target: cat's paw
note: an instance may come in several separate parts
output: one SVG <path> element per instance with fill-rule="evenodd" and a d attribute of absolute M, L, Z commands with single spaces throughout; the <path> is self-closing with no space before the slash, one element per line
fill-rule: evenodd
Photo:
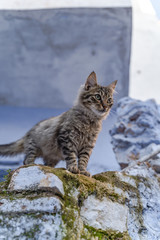
<path fill-rule="evenodd" d="M 80 172 L 78 168 L 76 167 L 78 166 L 69 166 L 68 165 L 67 170 L 75 174 L 79 174 Z"/>
<path fill-rule="evenodd" d="M 89 177 L 93 177 L 92 176 L 89 172 L 85 170 L 81 170 L 80 173 L 81 174 Z"/>

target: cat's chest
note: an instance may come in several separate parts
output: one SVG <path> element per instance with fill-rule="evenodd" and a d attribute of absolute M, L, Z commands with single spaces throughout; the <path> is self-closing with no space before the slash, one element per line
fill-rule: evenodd
<path fill-rule="evenodd" d="M 70 115 L 70 116 L 67 120 L 63 122 L 62 127 L 60 131 L 60 135 L 62 135 L 66 137 L 70 141 L 74 143 L 78 148 L 85 144 L 90 143 L 92 143 L 96 141 L 97 136 L 101 129 L 101 122 L 95 121 L 91 121 L 91 119 L 90 118 L 83 115 L 77 114 L 79 115 L 72 116 L 74 115 Z"/>
<path fill-rule="evenodd" d="M 100 126 L 98 124 L 98 126 L 94 124 L 81 124 L 78 126 L 74 126 L 73 131 L 74 138 L 76 139 L 79 146 L 82 146 L 84 144 L 91 143 L 95 142 L 97 137 L 100 130 Z"/>

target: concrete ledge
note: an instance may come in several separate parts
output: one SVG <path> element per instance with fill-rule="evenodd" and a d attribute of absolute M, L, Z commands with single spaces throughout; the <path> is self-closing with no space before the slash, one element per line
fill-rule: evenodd
<path fill-rule="evenodd" d="M 35 9 L 39 9 L 58 8 L 84 8 L 98 8 L 117 7 L 131 7 L 131 0 L 85 0 L 60 0 L 57 1 L 47 0 L 46 1 L 42 0 L 37 1 L 27 0 L 23 1 L 19 0 L 14 0 L 6 1 L 0 0 L 0 9 L 20 10 Z"/>

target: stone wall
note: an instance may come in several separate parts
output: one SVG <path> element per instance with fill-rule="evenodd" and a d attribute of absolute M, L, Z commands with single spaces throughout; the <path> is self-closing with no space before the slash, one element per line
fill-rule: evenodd
<path fill-rule="evenodd" d="M 28 166 L 24 166 L 16 170 L 9 175 L 6 180 L 0 184 L 0 235 L 2 239 L 42 240 L 46 239 L 51 240 L 107 240 L 105 239 L 120 240 L 160 240 L 160 227 L 159 223 L 160 213 L 160 185 L 159 178 L 152 169 L 145 164 L 142 164 L 126 169 L 125 172 L 107 172 L 95 175 L 91 178 L 81 175 L 75 175 L 63 169 L 55 169 L 38 165 Z"/>

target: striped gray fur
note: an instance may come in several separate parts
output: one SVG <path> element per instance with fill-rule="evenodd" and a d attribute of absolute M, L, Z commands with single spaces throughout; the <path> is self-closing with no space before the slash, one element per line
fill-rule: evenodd
<path fill-rule="evenodd" d="M 96 74 L 92 72 L 87 79 L 85 85 L 81 86 L 75 105 L 68 111 L 58 116 L 42 121 L 37 124 L 21 139 L 13 143 L 2 145 L 0 145 L 0 155 L 6 156 L 11 155 L 16 155 L 23 152 L 25 155 L 24 164 L 33 164 L 36 157 L 42 157 L 44 161 L 45 165 L 53 167 L 61 160 L 65 160 L 67 169 L 68 170 L 73 173 L 80 173 L 90 177 L 90 173 L 86 171 L 87 166 L 91 153 L 96 141 L 98 134 L 101 130 L 102 120 L 106 118 L 113 104 L 113 94 L 117 81 L 115 81 L 105 88 L 97 84 Z"/>

